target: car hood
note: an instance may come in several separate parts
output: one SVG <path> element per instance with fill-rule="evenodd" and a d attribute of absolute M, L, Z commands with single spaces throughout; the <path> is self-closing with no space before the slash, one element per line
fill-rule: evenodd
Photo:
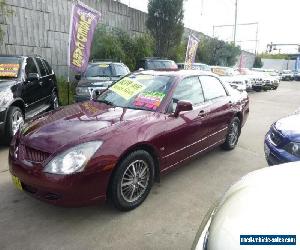
<path fill-rule="evenodd" d="M 295 141 L 300 142 L 300 114 L 295 114 L 281 119 L 277 121 L 274 125 L 276 129 L 282 133 L 284 135 L 290 137 L 291 140 Z"/>
<path fill-rule="evenodd" d="M 60 147 L 74 143 L 75 145 L 77 141 L 101 139 L 106 136 L 109 128 L 124 126 L 129 123 L 141 119 L 146 116 L 152 114 L 152 112 L 140 110 L 135 110 L 117 107 L 113 107 L 102 103 L 91 101 L 78 103 L 49 113 L 40 117 L 29 123 L 24 125 L 21 130 L 20 136 L 24 144 L 30 147 L 50 153 L 55 153 Z"/>
<path fill-rule="evenodd" d="M 0 80 L 0 91 L 2 91 L 8 88 L 9 88 L 17 83 L 17 81 L 15 80 L 11 80 L 4 79 Z"/>
<path fill-rule="evenodd" d="M 202 233 L 199 241 L 196 240 L 196 249 L 204 249 L 203 244 L 206 239 L 202 236 L 207 235 L 207 249 L 224 249 L 224 245 L 229 249 L 236 250 L 241 249 L 240 240 L 240 235 L 281 234 L 278 232 L 284 232 L 287 234 L 299 235 L 300 231 L 299 225 L 300 221 L 299 213 L 300 205 L 297 195 L 297 191 L 300 187 L 299 179 L 300 171 L 300 162 L 296 162 L 260 169 L 252 172 L 248 174 L 230 188 L 223 197 L 219 205 L 215 208 L 213 213 L 211 214 L 207 223 L 209 227 L 205 227 L 205 230 L 200 229 Z M 270 249 L 270 246 L 260 246 L 259 249 Z M 289 248 L 280 248 L 284 250 Z"/>
<path fill-rule="evenodd" d="M 96 78 L 85 78 L 79 81 L 78 86 L 82 87 L 99 86 L 103 86 L 107 87 L 111 84 L 118 80 L 120 78 L 118 77 L 100 77 Z"/>

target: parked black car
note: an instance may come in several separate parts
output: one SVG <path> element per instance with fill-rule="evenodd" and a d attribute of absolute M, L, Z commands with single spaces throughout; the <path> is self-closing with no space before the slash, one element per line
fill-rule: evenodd
<path fill-rule="evenodd" d="M 76 90 L 75 101 L 78 102 L 85 101 L 90 99 L 94 90 L 98 90 L 100 91 L 105 89 L 109 87 L 113 83 L 118 80 L 122 77 L 130 73 L 130 71 L 126 65 L 122 63 L 117 62 L 97 61 L 92 61 L 88 66 L 86 71 L 81 75 L 76 75 L 75 78 L 79 81 Z"/>
<path fill-rule="evenodd" d="M 178 69 L 178 67 L 176 63 L 172 60 L 167 59 L 163 59 L 154 57 L 150 57 L 148 58 L 144 58 L 140 60 L 139 61 L 137 65 L 137 70 L 143 69 L 144 70 L 157 70 L 174 69 Z"/>
<path fill-rule="evenodd" d="M 37 115 L 51 108 L 54 109 L 58 106 L 58 94 L 56 77 L 51 67 L 47 61 L 40 57 L 14 56 L 8 56 L 0 56 L 0 138 L 0 142 L 4 141 L 7 145 L 13 136 L 18 131 L 19 126 L 23 124 L 25 120 L 28 120 Z"/>

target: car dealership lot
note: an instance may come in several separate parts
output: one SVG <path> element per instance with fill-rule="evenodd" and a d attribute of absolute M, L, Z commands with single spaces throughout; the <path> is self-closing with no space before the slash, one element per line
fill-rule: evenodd
<path fill-rule="evenodd" d="M 231 184 L 250 171 L 267 166 L 264 156 L 263 147 L 264 136 L 272 122 L 291 113 L 300 106 L 300 82 L 282 82 L 278 90 L 258 93 L 250 93 L 250 115 L 244 128 L 237 147 L 234 151 L 226 152 L 218 149 L 163 177 L 160 184 L 155 184 L 147 200 L 139 207 L 131 212 L 123 213 L 116 210 L 111 206 L 107 205 L 79 208 L 61 208 L 40 202 L 15 189 L 11 182 L 7 161 L 7 148 L 0 147 L 0 249 L 189 249 L 192 243 L 202 219 L 210 207 L 226 190 Z"/>

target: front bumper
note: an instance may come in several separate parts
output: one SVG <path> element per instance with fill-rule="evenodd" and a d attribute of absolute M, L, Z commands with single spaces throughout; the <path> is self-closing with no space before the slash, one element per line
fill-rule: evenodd
<path fill-rule="evenodd" d="M 281 164 L 289 162 L 300 161 L 300 158 L 297 157 L 289 153 L 282 148 L 279 147 L 275 145 L 272 141 L 270 137 L 270 132 L 268 132 L 265 138 L 265 156 L 269 166 Z"/>
<path fill-rule="evenodd" d="M 9 165 L 10 173 L 20 179 L 22 187 L 25 192 L 38 199 L 51 204 L 62 206 L 74 207 L 94 204 L 96 203 L 105 201 L 106 197 L 106 191 L 109 179 L 110 173 L 108 172 L 97 171 L 88 173 L 83 172 L 69 175 L 60 175 L 45 173 L 41 164 L 36 164 L 23 160 L 16 159 L 10 152 L 9 157 Z"/>

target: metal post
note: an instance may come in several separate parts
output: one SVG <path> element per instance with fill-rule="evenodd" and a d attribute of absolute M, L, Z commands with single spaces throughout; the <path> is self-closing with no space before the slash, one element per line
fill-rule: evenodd
<path fill-rule="evenodd" d="M 233 41 L 235 46 L 236 44 L 236 38 L 237 24 L 237 13 L 238 9 L 237 11 L 238 7 L 238 3 L 236 2 L 239 0 L 235 0 L 235 16 L 234 31 L 234 37 Z"/>
<path fill-rule="evenodd" d="M 255 49 L 255 53 L 257 56 L 258 52 L 258 24 L 257 22 L 256 34 L 256 38 L 255 41 L 256 39 Z"/>
<path fill-rule="evenodd" d="M 215 25 L 213 25 L 213 36 L 212 36 L 214 39 L 215 35 Z"/>

